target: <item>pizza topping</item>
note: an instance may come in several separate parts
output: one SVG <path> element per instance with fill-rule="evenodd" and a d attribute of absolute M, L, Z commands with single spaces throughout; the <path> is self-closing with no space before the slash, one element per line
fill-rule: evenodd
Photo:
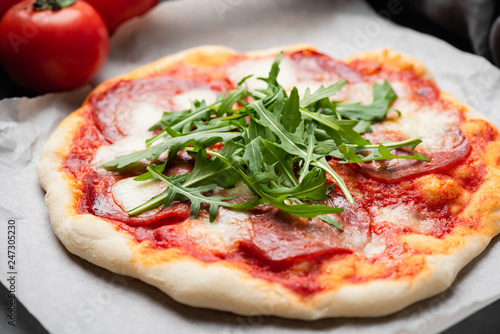
<path fill-rule="evenodd" d="M 141 227 L 154 228 L 160 226 L 182 222 L 188 218 L 190 209 L 188 203 L 178 202 L 174 203 L 168 207 L 159 208 L 152 213 L 135 217 L 130 216 L 124 212 L 117 202 L 123 205 L 130 201 L 130 197 L 121 193 L 119 188 L 125 186 L 118 184 L 118 190 L 111 187 L 118 182 L 116 176 L 92 171 L 85 175 L 83 179 L 83 192 L 87 195 L 79 205 L 79 211 L 83 213 L 88 213 L 117 222 L 121 222 L 133 227 Z M 112 197 L 116 194 L 116 199 Z"/>
<path fill-rule="evenodd" d="M 146 201 L 162 192 L 165 187 L 163 183 L 157 180 L 140 181 L 136 182 L 133 177 L 122 179 L 112 185 L 112 192 L 114 200 L 125 212 L 133 209 Z"/>
<path fill-rule="evenodd" d="M 433 219 L 422 213 L 416 211 L 414 207 L 400 203 L 380 208 L 372 207 L 375 225 L 380 224 L 390 224 L 394 225 L 393 228 L 398 228 L 408 232 L 410 231 L 423 234 L 431 234 L 435 229 L 435 225 L 440 222 Z"/>
<path fill-rule="evenodd" d="M 93 160 L 93 165 L 98 166 L 115 157 L 120 155 L 129 154 L 133 152 L 139 151 L 145 148 L 144 138 L 140 137 L 126 137 L 116 141 L 110 145 L 103 145 L 99 147 Z M 145 161 L 139 161 L 146 164 L 148 163 Z M 139 169 L 143 168 L 142 165 Z"/>
<path fill-rule="evenodd" d="M 316 218 L 310 220 L 292 216 L 274 208 L 261 213 L 253 214 L 250 218 L 252 225 L 250 238 L 241 241 L 239 248 L 245 257 L 258 263 L 269 271 L 291 277 L 313 276 L 313 273 L 324 260 L 339 256 L 355 253 L 364 255 L 369 258 L 378 255 L 386 250 L 385 241 L 377 236 L 372 238 L 370 228 L 371 219 L 367 211 L 358 205 L 352 206 L 342 196 L 338 197 L 333 196 L 332 200 L 337 206 L 342 206 L 347 209 L 339 214 L 339 221 L 349 221 L 343 232 L 329 227 Z M 299 286 L 304 287 L 307 282 L 302 282 Z M 297 273 L 293 274 L 296 269 Z"/>
<path fill-rule="evenodd" d="M 318 52 L 309 50 L 303 50 L 290 54 L 290 59 L 294 62 L 297 73 L 298 81 L 313 81 L 336 82 L 345 79 L 351 84 L 363 81 L 360 73 L 348 65 Z"/>
<path fill-rule="evenodd" d="M 165 80 L 165 78 L 155 78 L 155 81 L 149 80 L 145 83 L 124 81 L 119 84 L 117 88 L 99 98 L 96 107 L 99 111 L 101 124 L 117 131 L 112 135 L 108 133 L 107 139 L 113 142 L 109 145 L 102 145 L 97 151 L 93 162 L 94 166 L 98 166 L 120 155 L 128 154 L 146 149 L 146 140 L 151 137 L 150 127 L 161 117 L 165 110 L 169 112 L 189 108 L 196 99 L 202 98 L 209 102 L 215 101 L 217 93 L 203 85 L 195 82 Z M 153 81 L 156 85 L 167 84 L 167 88 L 154 89 Z M 110 100 L 120 97 L 120 101 L 109 103 Z M 143 87 L 149 82 L 153 87 Z M 143 160 L 142 165 L 150 164 Z M 187 89 L 183 92 L 179 92 L 179 89 Z M 108 115 L 113 121 L 107 120 Z M 131 91 L 127 97 L 127 91 Z"/>
<path fill-rule="evenodd" d="M 202 202 L 210 206 L 210 220 L 214 222 L 219 207 L 224 206 L 242 210 L 248 210 L 265 202 L 294 216 L 310 218 L 316 216 L 341 229 L 340 225 L 326 214 L 339 212 L 343 209 L 318 204 L 310 205 L 305 203 L 326 199 L 327 191 L 325 173 L 329 174 L 339 186 L 349 202 L 353 200 L 344 182 L 328 164 L 325 157 L 330 154 L 349 164 L 391 158 L 429 160 L 418 153 L 399 156 L 391 154 L 389 150 L 407 147 L 411 152 L 421 141 L 417 139 L 393 143 L 373 145 L 361 136 L 360 132 L 368 131 L 371 122 L 383 120 L 396 96 L 387 82 L 373 84 L 373 103 L 366 105 L 330 101 L 330 97 L 336 94 L 347 82 L 342 81 L 326 88 L 322 86 L 313 94 L 308 88 L 300 99 L 296 88 L 288 95 L 277 82 L 282 53 L 273 64 L 268 78 L 260 78 L 267 84 L 267 88 L 250 91 L 243 88 L 247 77 L 236 88 L 217 100 L 214 104 L 207 106 L 205 101 L 196 101 L 189 110 L 178 113 L 164 113 L 162 120 L 151 129 L 161 128 L 161 132 L 146 142 L 148 149 L 118 157 L 102 166 L 121 169 L 143 159 L 153 161 L 167 151 L 170 157 L 181 149 L 191 152 L 197 161 L 191 174 L 170 177 L 163 175 L 164 166 L 147 166 L 147 172 L 135 179 L 144 181 L 155 178 L 169 185 L 164 192 L 128 213 L 136 215 L 162 205 L 168 206 L 175 200 L 191 200 L 191 218 L 196 218 Z M 231 188 L 240 178 L 256 196 L 257 200 L 240 204 L 231 204 L 228 197 L 204 195 L 216 187 Z M 223 143 L 225 147 L 219 152 L 207 149 L 217 143 Z M 233 110 L 235 102 L 242 107 Z M 214 158 L 207 160 L 207 153 Z M 298 174 L 294 169 L 297 165 L 299 169 Z"/>
<path fill-rule="evenodd" d="M 214 188 L 213 193 L 215 195 L 231 198 L 229 201 L 231 203 L 241 203 L 250 202 L 254 201 L 258 199 L 253 192 L 249 189 L 247 185 L 240 180 L 238 180 L 232 188 L 223 188 L 218 186 Z"/>
<path fill-rule="evenodd" d="M 177 110 L 174 105 L 176 96 L 193 90 L 202 91 L 210 90 L 210 85 L 191 80 L 175 79 L 164 77 L 153 77 L 129 81 L 125 80 L 118 82 L 103 93 L 99 93 L 92 95 L 90 104 L 94 106 L 92 111 L 98 128 L 104 136 L 107 141 L 111 143 L 126 136 L 131 127 L 135 126 L 130 117 L 137 113 L 136 120 L 143 124 L 148 128 L 160 117 L 162 112 L 166 110 L 169 111 Z M 133 112 L 138 109 L 146 109 L 147 114 L 141 121 L 142 112 Z M 155 120 L 149 120 L 147 116 L 156 112 L 160 113 L 154 116 Z M 187 99 L 177 98 L 177 102 Z M 204 97 L 211 98 L 205 92 Z M 185 102 L 180 106 L 185 108 Z M 149 108 L 155 109 L 151 113 Z"/>
<path fill-rule="evenodd" d="M 252 229 L 252 224 L 249 218 L 250 214 L 243 211 L 234 211 L 221 207 L 215 223 L 210 223 L 208 217 L 194 220 L 188 220 L 184 223 L 187 225 L 186 229 L 186 233 L 190 239 L 197 244 L 204 248 L 222 253 L 237 250 L 239 246 L 240 241 L 249 239 Z"/>
<path fill-rule="evenodd" d="M 158 119 L 163 113 L 164 108 L 160 107 L 151 101 L 151 102 L 132 103 L 119 109 L 119 113 L 115 118 L 115 122 L 123 136 L 109 145 L 102 145 L 97 151 L 93 162 L 96 167 L 103 163 L 110 160 L 118 155 L 129 154 L 146 148 L 145 142 L 150 136 L 149 129 L 156 119 Z M 169 105 L 169 110 L 173 107 Z"/>
<path fill-rule="evenodd" d="M 366 163 L 361 163 L 356 166 L 364 173 L 375 179 L 388 182 L 395 182 L 410 178 L 437 170 L 452 164 L 456 164 L 467 156 L 470 151 L 469 141 L 457 126 L 452 125 L 443 128 L 448 130 L 447 131 L 442 128 L 433 133 L 435 138 L 440 135 L 442 136 L 434 142 L 428 151 L 424 149 L 424 154 L 432 159 L 429 161 L 403 160 L 399 159 L 383 161 L 373 161 Z M 400 155 L 406 155 L 410 154 L 408 151 L 400 149 L 394 153 Z"/>
<path fill-rule="evenodd" d="M 251 238 L 240 243 L 240 249 L 249 256 L 254 257 L 270 265 L 273 270 L 282 270 L 300 261 L 315 259 L 341 253 L 352 253 L 352 250 L 338 247 L 334 241 L 333 245 L 329 242 L 335 240 L 332 234 L 336 231 L 315 220 L 310 221 L 298 218 L 274 210 L 263 216 L 257 216 L 252 219 L 253 225 Z"/>
<path fill-rule="evenodd" d="M 452 150 L 462 142 L 465 138 L 457 126 L 459 119 L 458 112 L 449 110 L 436 110 L 437 105 L 432 108 L 427 106 L 409 105 L 398 104 L 398 107 L 403 116 L 397 119 L 381 123 L 373 124 L 374 133 L 372 134 L 372 138 L 384 139 L 384 135 L 398 134 L 399 138 L 403 139 L 410 138 L 421 138 L 422 142 L 418 147 L 425 152 L 431 152 Z"/>

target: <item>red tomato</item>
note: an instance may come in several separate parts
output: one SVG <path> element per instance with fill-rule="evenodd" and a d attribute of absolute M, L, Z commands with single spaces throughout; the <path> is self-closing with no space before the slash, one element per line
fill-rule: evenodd
<path fill-rule="evenodd" d="M 55 91 L 71 90 L 89 82 L 98 72 L 106 61 L 109 51 L 109 39 L 107 29 L 103 20 L 93 7 L 83 1 L 78 0 L 70 6 L 57 10 L 37 10 L 32 6 L 33 0 L 24 0 L 7 11 L 0 22 L 0 60 L 6 72 L 16 83 L 29 90 L 40 93 Z"/>
<path fill-rule="evenodd" d="M 102 16 L 107 25 L 107 26 L 111 35 L 119 25 L 133 17 L 144 14 L 158 4 L 159 0 L 109 0 L 105 1 L 101 0 L 85 0 L 93 6 Z"/>
<path fill-rule="evenodd" d="M 10 7 L 19 2 L 21 1 L 19 0 L 0 0 L 0 20 L 3 15 Z"/>

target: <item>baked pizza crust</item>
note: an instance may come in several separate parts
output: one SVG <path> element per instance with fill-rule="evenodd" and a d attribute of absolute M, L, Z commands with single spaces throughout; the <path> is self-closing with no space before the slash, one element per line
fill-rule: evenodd
<path fill-rule="evenodd" d="M 435 255 L 419 255 L 412 260 L 423 264 L 424 268 L 418 275 L 396 279 L 377 279 L 365 283 L 334 285 L 330 289 L 305 297 L 298 294 L 277 283 L 258 279 L 229 263 L 220 262 L 206 263 L 184 254 L 178 249 L 154 250 L 148 247 L 148 242 L 137 243 L 131 235 L 119 230 L 117 226 L 93 215 L 77 213 L 77 203 L 80 196 L 77 182 L 59 168 L 70 151 L 70 143 L 84 121 L 82 115 L 86 107 L 86 101 L 83 106 L 64 120 L 43 148 L 38 168 L 40 183 L 46 191 L 45 199 L 55 233 L 70 252 L 100 266 L 119 274 L 131 276 L 157 287 L 179 302 L 198 307 L 205 307 L 247 315 L 267 314 L 290 318 L 311 320 L 328 317 L 374 317 L 393 313 L 415 302 L 437 294 L 450 286 L 459 271 L 469 262 L 483 251 L 490 241 L 500 230 L 500 208 L 498 195 L 500 191 L 500 174 L 497 165 L 500 149 L 499 141 L 490 143 L 486 155 L 488 170 L 481 187 L 471 197 L 469 203 L 462 214 L 479 216 L 481 228 L 472 230 L 457 228 L 454 233 L 441 239 L 419 235 L 404 235 L 404 241 L 416 248 L 427 250 Z M 171 55 L 100 85 L 91 94 L 105 90 L 115 81 L 125 79 L 136 79 L 163 71 L 180 59 L 202 66 L 207 63 L 224 62 L 237 53 L 229 48 L 214 46 L 202 46 Z M 414 59 L 387 49 L 356 54 L 350 57 L 348 62 L 358 59 L 373 59 L 396 69 L 410 68 L 421 76 L 430 77 L 423 65 Z M 263 57 L 276 54 L 278 50 L 291 51 L 315 48 L 307 45 L 295 45 L 289 47 L 246 53 L 251 57 Z M 351 255 L 334 263 L 337 268 L 345 267 L 350 268 L 356 263 L 355 255 Z M 442 93 L 441 97 L 464 109 L 469 109 L 448 95 Z M 471 109 L 466 117 L 486 119 L 483 115 Z M 323 272 L 322 280 L 337 279 Z"/>

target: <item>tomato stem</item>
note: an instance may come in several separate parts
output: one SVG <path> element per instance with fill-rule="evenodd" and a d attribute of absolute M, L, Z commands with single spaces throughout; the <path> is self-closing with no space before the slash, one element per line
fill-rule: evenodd
<path fill-rule="evenodd" d="M 75 0 L 36 0 L 36 1 L 32 3 L 32 5 L 35 9 L 37 11 L 52 10 L 56 11 L 68 7 L 72 5 L 77 1 Z"/>

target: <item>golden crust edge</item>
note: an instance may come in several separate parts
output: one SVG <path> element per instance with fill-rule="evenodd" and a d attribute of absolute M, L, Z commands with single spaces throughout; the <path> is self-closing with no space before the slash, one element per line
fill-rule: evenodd
<path fill-rule="evenodd" d="M 459 270 L 484 249 L 491 238 L 479 235 L 468 235 L 464 241 L 466 246 L 452 255 L 441 255 L 428 258 L 429 269 L 410 282 L 403 280 L 377 280 L 360 286 L 356 285 L 347 286 L 335 291 L 327 291 L 315 295 L 306 302 L 294 293 L 280 285 L 252 278 L 244 273 L 232 271 L 228 274 L 228 268 L 219 264 L 208 266 L 186 257 L 184 260 L 148 268 L 135 261 L 130 245 L 131 236 L 122 232 L 107 222 L 91 215 L 75 215 L 72 190 L 67 187 L 65 175 L 56 168 L 63 161 L 56 156 L 64 156 L 64 141 L 77 130 L 71 127 L 82 120 L 81 113 L 85 105 L 67 118 L 58 128 L 44 147 L 38 170 L 41 184 L 47 192 L 46 199 L 55 233 L 67 248 L 71 252 L 91 262 L 115 272 L 138 278 L 159 288 L 178 301 L 192 306 L 207 307 L 248 315 L 265 314 L 309 320 L 337 316 L 380 316 L 395 312 L 414 302 L 436 294 L 447 288 L 452 282 Z M 203 52 L 203 46 L 165 57 L 153 63 L 153 71 L 158 71 L 180 59 L 191 51 Z M 132 79 L 150 74 L 147 64 L 130 73 L 107 81 L 95 89 L 91 94 L 107 87 L 110 82 L 122 79 Z M 276 47 L 270 50 L 250 52 L 246 54 L 257 57 L 276 53 Z M 209 289 L 211 300 L 203 300 L 198 292 Z M 360 302 L 367 299 L 367 293 L 376 304 Z M 367 58 L 374 54 L 371 51 L 357 56 Z M 380 307 L 380 300 L 388 300 L 387 307 Z M 202 282 L 189 279 L 189 277 L 204 277 Z M 237 292 L 230 295 L 226 293 L 230 290 Z M 178 277 L 180 272 L 186 273 L 182 277 Z M 224 51 L 233 52 L 229 49 L 223 47 Z M 241 280 L 246 281 L 242 289 Z M 174 279 L 161 279 L 167 276 Z M 401 54 L 400 61 L 405 57 Z"/>

